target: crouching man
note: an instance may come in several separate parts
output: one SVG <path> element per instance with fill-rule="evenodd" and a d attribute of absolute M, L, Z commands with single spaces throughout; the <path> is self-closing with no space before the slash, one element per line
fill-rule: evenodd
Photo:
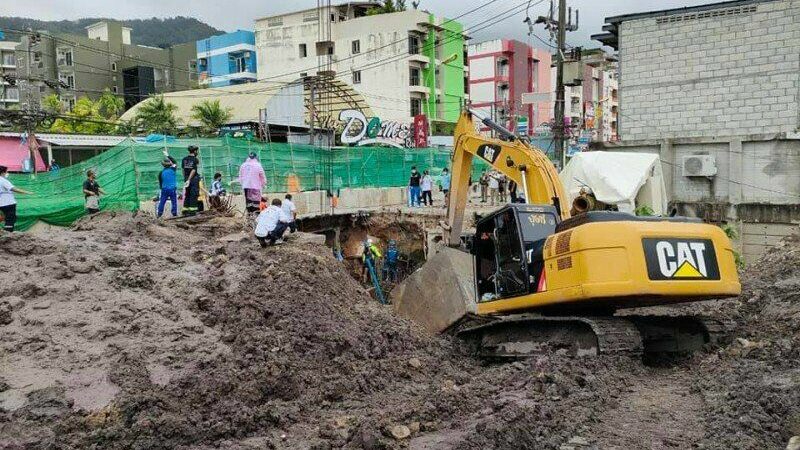
<path fill-rule="evenodd" d="M 276 198 L 272 200 L 271 205 L 261 211 L 256 221 L 255 234 L 262 247 L 266 247 L 268 240 L 270 245 L 280 244 L 284 233 L 288 227 L 290 219 L 283 211 L 281 207 L 282 201 Z"/>

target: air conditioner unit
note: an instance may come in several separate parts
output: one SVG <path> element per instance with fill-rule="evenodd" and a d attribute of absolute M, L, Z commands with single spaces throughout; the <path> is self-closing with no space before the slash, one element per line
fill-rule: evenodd
<path fill-rule="evenodd" d="M 714 177 L 717 173 L 717 169 L 715 156 L 709 155 L 694 155 L 690 156 L 684 156 L 682 162 L 682 175 L 686 177 Z"/>

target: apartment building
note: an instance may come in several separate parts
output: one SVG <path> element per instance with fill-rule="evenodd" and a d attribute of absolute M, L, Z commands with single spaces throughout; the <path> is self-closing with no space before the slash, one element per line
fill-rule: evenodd
<path fill-rule="evenodd" d="M 153 94 L 191 88 L 196 82 L 196 46 L 194 42 L 170 47 L 165 49 L 131 44 L 131 29 L 116 21 L 102 21 L 86 27 L 87 36 L 42 32 L 32 35 L 25 35 L 17 47 L 18 63 L 18 74 L 40 80 L 31 96 L 33 103 L 40 103 L 43 98 L 54 93 L 58 94 L 66 109 L 71 109 L 77 99 L 83 96 L 96 99 L 106 89 L 125 98 L 126 109 Z"/>
<path fill-rule="evenodd" d="M 466 58 L 465 38 L 461 23 L 436 17 L 428 12 L 413 10 L 368 16 L 366 11 L 375 6 L 375 2 L 351 2 L 329 7 L 315 8 L 256 20 L 256 45 L 259 80 L 291 81 L 308 76 L 331 76 L 348 83 L 361 95 L 380 119 L 409 123 L 418 115 L 426 115 L 434 133 L 457 121 L 460 109 L 466 98 L 465 62 Z"/>
<path fill-rule="evenodd" d="M 619 103 L 618 84 L 618 66 L 615 57 L 600 49 L 582 50 L 579 60 L 568 62 L 565 71 L 565 120 L 572 129 L 575 136 L 584 135 L 596 142 L 612 142 L 618 140 Z M 556 67 L 551 67 L 551 77 L 556 78 Z M 555 103 L 555 91 L 551 98 Z"/>
<path fill-rule="evenodd" d="M 527 104 L 523 103 L 523 94 L 533 93 L 549 95 L 552 90 L 551 56 L 548 52 L 515 40 L 499 39 L 468 45 L 469 87 L 470 98 L 472 106 L 497 122 L 505 125 L 511 129 L 524 129 L 528 134 L 532 134 L 537 125 L 551 122 L 553 109 L 547 100 Z"/>
<path fill-rule="evenodd" d="M 200 85 L 206 87 L 218 87 L 246 83 L 256 81 L 257 61 L 256 55 L 255 36 L 254 31 L 238 30 L 234 32 L 199 40 L 196 45 L 198 80 Z"/>
<path fill-rule="evenodd" d="M 11 77 L 16 77 L 17 59 L 15 49 L 17 42 L 0 40 L 0 109 L 5 109 L 19 104 L 19 88 L 10 81 Z M 9 77 L 7 80 L 5 77 Z"/>

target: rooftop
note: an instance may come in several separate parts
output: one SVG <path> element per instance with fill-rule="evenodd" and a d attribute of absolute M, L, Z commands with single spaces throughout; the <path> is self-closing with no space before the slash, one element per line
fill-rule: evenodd
<path fill-rule="evenodd" d="M 704 12 L 722 9 L 733 8 L 764 3 L 773 2 L 779 0 L 735 0 L 695 6 L 628 14 L 608 17 L 605 19 L 606 25 L 603 26 L 604 33 L 592 35 L 591 38 L 618 50 L 619 26 L 622 22 L 647 18 L 656 18 L 670 16 Z"/>

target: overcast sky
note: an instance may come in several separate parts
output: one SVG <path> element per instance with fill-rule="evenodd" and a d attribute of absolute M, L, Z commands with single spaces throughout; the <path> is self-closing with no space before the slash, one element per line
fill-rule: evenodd
<path fill-rule="evenodd" d="M 230 31 L 238 29 L 252 29 L 255 18 L 316 6 L 317 0 L 143 0 L 129 1 L 107 0 L 0 0 L 0 16 L 18 16 L 49 20 L 74 19 L 103 16 L 121 19 L 159 17 L 169 17 L 179 15 L 195 17 L 219 29 Z M 616 15 L 712 3 L 720 0 L 568 0 L 569 5 L 580 10 L 580 30 L 568 35 L 568 42 L 573 45 L 593 46 L 597 44 L 590 41 L 589 36 L 600 32 L 605 17 Z M 508 37 L 527 41 L 527 26 L 521 22 L 526 17 L 523 11 L 483 30 L 472 33 L 473 42 L 502 37 Z M 421 0 L 420 8 L 429 10 L 438 16 L 455 17 L 491 0 Z M 498 16 L 502 13 L 527 2 L 523 0 L 498 0 L 491 4 L 459 19 L 467 27 Z M 533 19 L 547 11 L 549 0 L 545 0 L 531 8 L 530 14 Z M 537 33 L 547 39 L 545 32 L 541 30 Z M 534 5 L 538 0 L 530 0 Z"/>

